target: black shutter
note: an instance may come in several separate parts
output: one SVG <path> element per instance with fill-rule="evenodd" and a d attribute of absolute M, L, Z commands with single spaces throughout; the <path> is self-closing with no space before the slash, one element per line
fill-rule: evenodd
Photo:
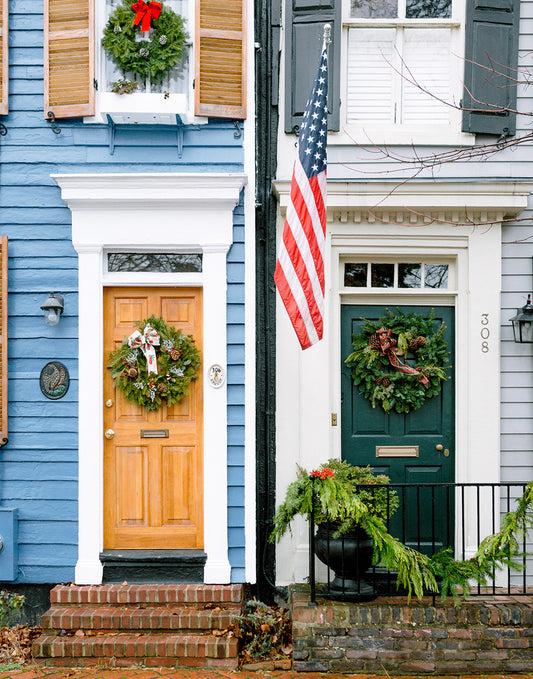
<path fill-rule="evenodd" d="M 323 28 L 325 23 L 330 23 L 332 28 L 331 36 L 332 42 L 329 49 L 328 60 L 328 103 L 329 117 L 328 130 L 338 131 L 340 120 L 340 66 L 342 17 L 341 12 L 342 0 L 287 0 L 286 9 L 285 84 L 285 133 L 295 132 L 301 121 L 317 70 L 323 41 Z"/>
<path fill-rule="evenodd" d="M 516 131 L 516 85 L 514 81 L 517 77 L 519 21 L 519 0 L 467 0 L 465 47 L 465 87 L 463 99 L 463 131 L 467 132 L 503 135 L 513 135 Z"/>

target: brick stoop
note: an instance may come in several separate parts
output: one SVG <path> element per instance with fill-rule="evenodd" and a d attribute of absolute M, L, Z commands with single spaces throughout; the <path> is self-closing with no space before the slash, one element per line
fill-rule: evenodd
<path fill-rule="evenodd" d="M 235 637 L 216 633 L 227 630 L 243 609 L 243 585 L 238 585 L 140 584 L 134 585 L 57 586 L 50 592 L 51 608 L 41 617 L 42 635 L 33 642 L 32 652 L 34 660 L 48 666 L 78 667 L 95 665 L 165 667 L 196 667 L 234 669 L 238 667 L 238 642 Z"/>

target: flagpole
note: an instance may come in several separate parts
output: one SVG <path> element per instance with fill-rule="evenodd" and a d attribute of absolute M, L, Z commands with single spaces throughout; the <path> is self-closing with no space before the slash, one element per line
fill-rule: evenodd
<path fill-rule="evenodd" d="M 323 40 L 323 46 L 322 51 L 327 50 L 329 46 L 332 42 L 331 37 L 331 24 L 327 23 L 324 25 Z"/>

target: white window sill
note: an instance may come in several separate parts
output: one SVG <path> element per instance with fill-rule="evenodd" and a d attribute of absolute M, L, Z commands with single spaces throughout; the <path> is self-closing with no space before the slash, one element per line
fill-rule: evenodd
<path fill-rule="evenodd" d="M 475 142 L 475 135 L 461 132 L 454 126 L 449 125 L 443 126 L 396 126 L 391 125 L 371 125 L 365 126 L 345 125 L 340 132 L 328 132 L 328 146 L 348 146 L 356 144 L 361 146 L 378 145 L 410 146 L 415 145 L 448 146 L 472 146 Z"/>
<path fill-rule="evenodd" d="M 179 115 L 183 124 L 207 124 L 208 120 L 206 117 L 197 117 L 189 108 L 189 97 L 185 94 L 170 94 L 166 99 L 163 93 L 134 93 L 121 95 L 109 92 L 97 93 L 96 107 L 97 115 L 84 118 L 85 123 L 107 123 L 109 115 L 115 124 L 157 124 L 176 125 L 176 116 Z"/>

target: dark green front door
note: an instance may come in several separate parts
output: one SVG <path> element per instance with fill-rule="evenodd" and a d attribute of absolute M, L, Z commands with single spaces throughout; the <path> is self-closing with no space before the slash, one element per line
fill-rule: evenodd
<path fill-rule="evenodd" d="M 452 484 L 455 480 L 455 416 L 453 370 L 449 371 L 450 379 L 444 382 L 440 394 L 426 401 L 418 410 L 405 414 L 387 413 L 379 406 L 373 408 L 370 402 L 360 394 L 343 360 L 352 352 L 352 335 L 359 332 L 366 319 L 374 321 L 387 315 L 386 307 L 343 305 L 341 309 L 342 405 L 342 457 L 351 463 L 360 466 L 370 465 L 375 471 L 387 474 L 393 484 L 414 484 L 397 490 L 400 496 L 400 508 L 391 519 L 390 531 L 405 543 L 427 553 L 453 544 L 454 495 L 453 488 L 422 486 L 418 484 Z M 445 338 L 450 352 L 449 365 L 454 365 L 454 307 L 435 307 L 435 329 L 444 321 L 447 328 Z M 405 315 L 413 311 L 429 318 L 432 306 L 400 306 Z"/>

